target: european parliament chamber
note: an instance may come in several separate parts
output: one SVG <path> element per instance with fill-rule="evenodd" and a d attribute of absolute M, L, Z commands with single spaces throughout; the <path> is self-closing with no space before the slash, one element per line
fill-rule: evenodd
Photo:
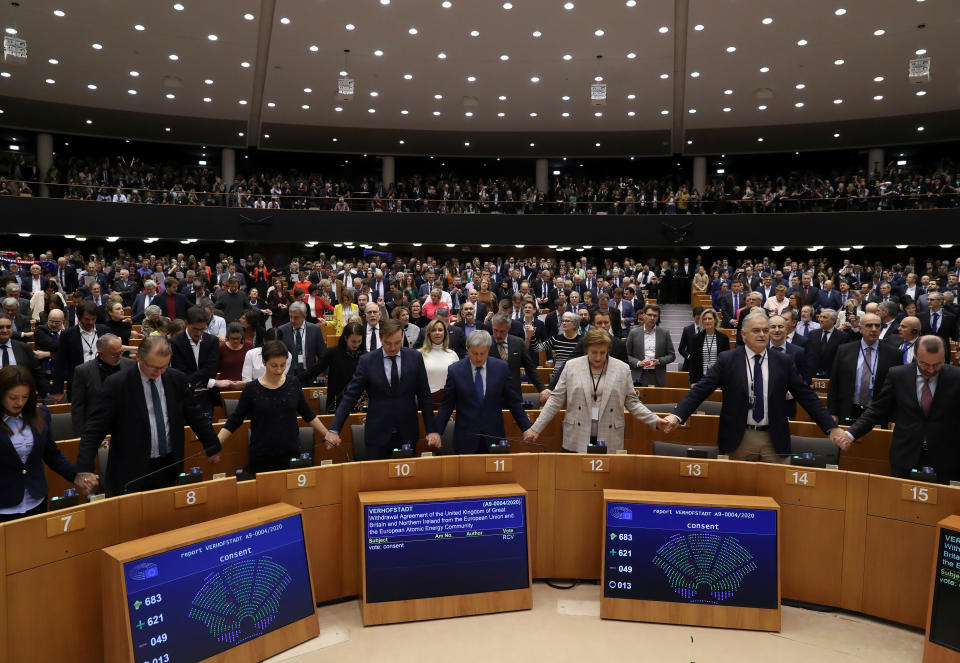
<path fill-rule="evenodd" d="M 315 6 L 286 0 L 72 4 L 42 0 L 4 5 L 0 108 L 0 663 L 69 660 L 76 663 L 575 660 L 960 662 L 960 254 L 957 249 L 960 88 L 949 65 L 931 63 L 952 49 L 956 12 L 937 0 L 877 0 L 868 7 L 819 2 L 778 5 L 730 0 L 590 1 L 340 0 Z"/>

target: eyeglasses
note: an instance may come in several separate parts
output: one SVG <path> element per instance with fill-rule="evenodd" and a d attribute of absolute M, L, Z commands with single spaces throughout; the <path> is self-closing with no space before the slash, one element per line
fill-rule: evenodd
<path fill-rule="evenodd" d="M 938 370 L 943 366 L 945 362 L 941 361 L 936 363 L 928 363 L 917 359 L 917 365 L 921 368 L 931 370 L 931 371 Z"/>

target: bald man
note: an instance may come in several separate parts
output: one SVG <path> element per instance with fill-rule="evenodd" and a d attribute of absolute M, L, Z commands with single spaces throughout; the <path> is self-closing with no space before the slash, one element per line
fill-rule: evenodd
<path fill-rule="evenodd" d="M 892 345 L 901 354 L 902 364 L 909 364 L 914 362 L 916 358 L 916 350 L 917 342 L 921 334 L 922 324 L 919 318 L 914 316 L 909 316 L 901 320 L 897 335 L 888 336 L 885 340 L 886 343 Z"/>

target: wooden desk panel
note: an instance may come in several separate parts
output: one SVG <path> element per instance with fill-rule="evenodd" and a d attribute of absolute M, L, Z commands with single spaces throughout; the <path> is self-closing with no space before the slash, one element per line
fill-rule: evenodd
<path fill-rule="evenodd" d="M 889 477 L 869 476 L 867 514 L 901 521 L 933 526 L 947 516 L 960 513 L 960 488 L 922 482 L 917 482 Z M 903 486 L 917 489 L 919 501 L 904 499 Z M 928 496 L 927 501 L 922 501 L 923 490 Z"/>
<path fill-rule="evenodd" d="M 215 465 L 210 463 L 204 454 L 186 462 L 184 471 L 188 471 L 191 466 L 201 467 L 205 481 L 211 480 L 214 473 L 224 473 L 228 476 L 235 476 L 236 470 L 245 467 L 249 461 L 248 437 L 249 433 L 249 421 L 245 421 L 222 446 L 221 457 L 221 462 Z M 185 457 L 203 452 L 203 447 L 190 427 L 185 427 Z M 212 425 L 218 433 L 224 422 L 217 422 Z"/>
<path fill-rule="evenodd" d="M 660 456 L 641 456 L 641 484 L 644 490 L 681 492 L 686 493 L 747 495 L 756 495 L 757 470 L 759 463 Z M 696 467 L 700 468 L 698 477 Z"/>
<path fill-rule="evenodd" d="M 52 470 L 48 465 L 44 464 L 45 475 L 48 487 L 48 499 L 57 496 L 62 496 L 66 489 L 75 487 L 73 483 L 68 481 Z M 75 464 L 77 460 L 79 449 L 79 438 L 57 441 L 56 446 L 70 462 Z M 95 460 L 95 472 L 97 464 Z"/>
<path fill-rule="evenodd" d="M 648 404 L 679 403 L 687 394 L 690 390 L 688 384 L 683 387 L 641 387 L 637 388 L 638 396 L 643 403 Z M 722 401 L 722 391 L 718 389 L 709 395 L 707 399 L 709 401 L 718 402 Z"/>
<path fill-rule="evenodd" d="M 929 581 L 931 573 L 936 530 L 933 526 L 909 523 L 868 515 L 866 525 L 864 568 L 864 579 L 862 592 L 861 611 L 879 617 L 921 628 L 926 625 L 926 615 L 929 599 Z"/>
<path fill-rule="evenodd" d="M 637 489 L 641 486 L 640 463 L 638 457 L 631 455 L 604 455 L 564 454 L 556 457 L 556 490 L 561 491 L 600 491 L 607 488 Z"/>
<path fill-rule="evenodd" d="M 719 416 L 715 415 L 692 415 L 684 426 L 678 428 L 669 435 L 653 429 L 635 420 L 631 428 L 629 418 L 627 425 L 632 434 L 625 439 L 625 445 L 630 454 L 636 454 L 653 455 L 653 441 L 663 441 L 680 444 L 716 446 Z"/>
<path fill-rule="evenodd" d="M 844 538 L 844 515 L 843 511 L 781 503 L 780 516 L 781 583 L 783 596 L 796 600 L 831 606 L 840 606 L 842 598 L 843 555 L 839 554 Z"/>
<path fill-rule="evenodd" d="M 301 514 L 303 519 L 304 535 L 308 543 L 308 551 L 315 599 L 318 603 L 339 598 L 344 595 L 342 586 L 343 562 L 341 540 L 343 529 L 343 509 L 341 503 L 304 509 Z"/>
<path fill-rule="evenodd" d="M 260 507 L 279 502 L 284 502 L 302 508 L 315 507 L 342 503 L 342 465 L 328 465 L 261 473 L 257 475 L 255 483 L 257 491 L 257 502 Z"/>
<path fill-rule="evenodd" d="M 238 506 L 238 511 L 246 511 L 258 507 L 256 481 L 250 480 L 237 482 Z"/>
<path fill-rule="evenodd" d="M 537 442 L 545 447 L 543 448 L 533 445 L 520 443 L 515 446 L 519 450 L 534 452 L 555 453 L 561 453 L 562 449 L 562 423 L 565 416 L 565 411 L 561 410 L 552 419 L 540 435 Z M 536 421 L 542 410 L 534 410 L 526 412 L 532 423 Z"/>
<path fill-rule="evenodd" d="M 840 510 L 845 509 L 847 473 L 842 471 L 779 465 L 763 463 L 755 463 L 757 477 L 756 494 L 770 496 L 783 505 L 798 505 Z"/>
<path fill-rule="evenodd" d="M 459 485 L 495 484 L 506 483 L 517 483 L 529 492 L 538 490 L 539 474 L 539 458 L 541 454 L 520 453 L 503 455 L 471 455 L 459 456 Z M 491 465 L 492 461 L 497 459 L 505 461 L 505 465 Z M 492 471 L 507 466 L 508 463 L 510 469 L 503 471 Z"/>
<path fill-rule="evenodd" d="M 553 525 L 555 534 L 562 532 L 566 535 L 554 542 L 554 555 L 552 577 L 582 579 L 598 579 L 601 565 L 600 542 L 603 535 L 603 490 L 577 491 L 557 490 L 555 494 L 555 515 Z"/>
<path fill-rule="evenodd" d="M 120 538 L 126 540 L 144 537 L 234 514 L 239 511 L 235 476 L 221 479 L 127 495 L 117 500 L 119 510 Z M 188 504 L 190 492 L 195 503 Z"/>
<path fill-rule="evenodd" d="M 434 456 L 434 457 L 371 461 L 360 463 L 360 482 L 358 488 L 361 491 L 403 490 L 418 488 L 433 488 L 456 484 L 456 477 L 459 467 L 459 458 L 455 456 Z M 404 464 L 410 468 L 407 476 L 402 474 Z M 401 467 L 399 477 L 396 469 L 397 465 Z M 452 477 L 453 483 L 449 483 Z"/>
<path fill-rule="evenodd" d="M 538 536 L 536 549 L 532 549 L 533 567 L 536 573 L 536 577 L 551 577 L 555 576 L 554 567 L 554 558 L 556 527 L 555 516 L 556 454 L 551 454 L 538 455 L 537 512 Z"/>

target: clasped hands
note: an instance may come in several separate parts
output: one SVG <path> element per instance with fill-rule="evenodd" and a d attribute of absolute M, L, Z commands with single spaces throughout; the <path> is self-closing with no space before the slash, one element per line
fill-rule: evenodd
<path fill-rule="evenodd" d="M 668 414 L 666 417 L 659 418 L 656 425 L 659 430 L 666 434 L 670 434 L 681 425 L 681 420 L 674 414 Z"/>
<path fill-rule="evenodd" d="M 828 435 L 831 441 L 839 447 L 840 449 L 845 451 L 849 449 L 853 442 L 847 434 L 839 426 L 828 430 Z"/>
<path fill-rule="evenodd" d="M 77 473 L 74 480 L 74 485 L 84 498 L 96 489 L 99 483 L 99 479 L 96 474 L 83 472 L 84 473 Z"/>

